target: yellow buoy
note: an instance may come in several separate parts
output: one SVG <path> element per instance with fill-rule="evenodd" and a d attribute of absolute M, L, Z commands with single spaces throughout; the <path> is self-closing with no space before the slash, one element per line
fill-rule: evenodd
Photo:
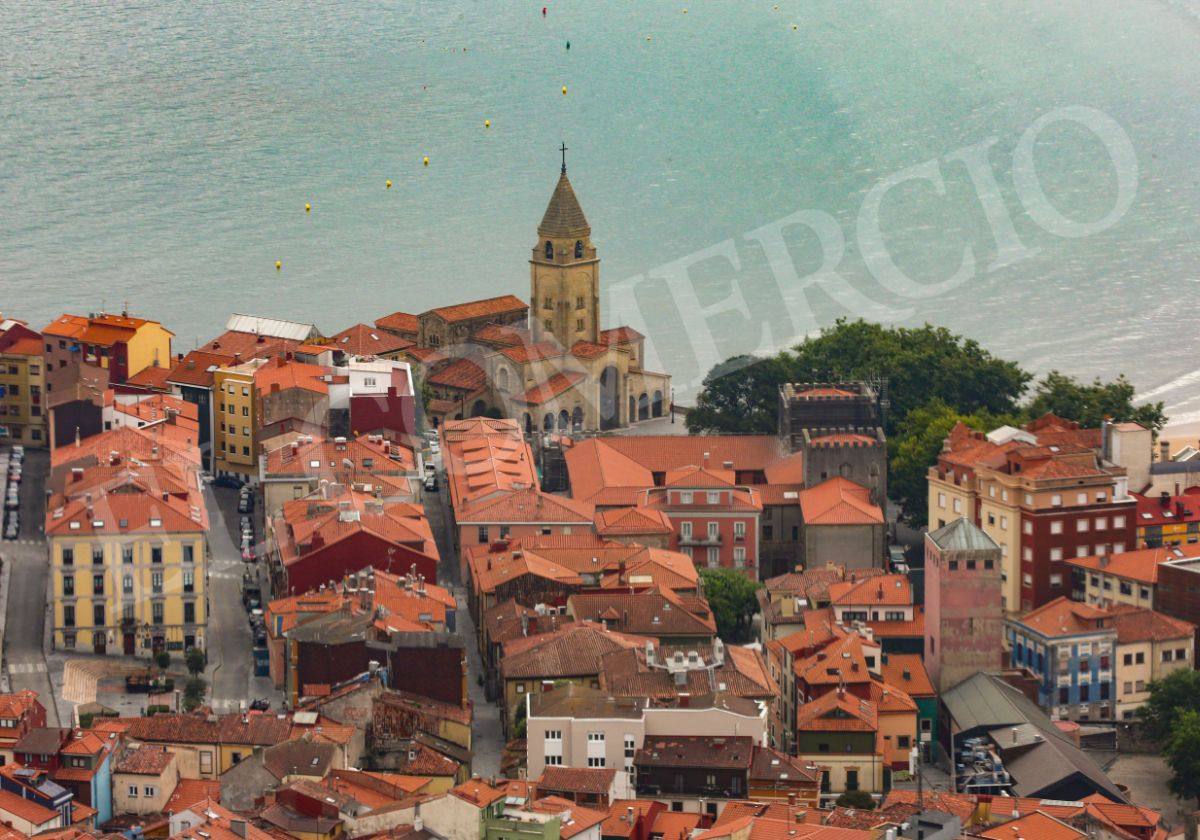
<path fill-rule="evenodd" d="M 393 186 L 391 180 L 386 180 L 385 185 L 385 189 L 389 189 Z"/>
<path fill-rule="evenodd" d="M 687 14 L 688 13 L 688 9 L 687 8 L 683 8 L 682 11 L 683 14 Z"/>
<path fill-rule="evenodd" d="M 490 120 L 486 119 L 485 120 L 484 124 L 485 128 L 490 128 Z"/>
<path fill-rule="evenodd" d="M 779 6 L 778 5 L 774 5 L 773 8 L 774 11 L 778 11 L 779 10 Z"/>
<path fill-rule="evenodd" d="M 426 157 L 423 157 L 423 165 L 427 167 L 429 164 L 429 160 L 428 156 L 424 156 Z"/>
<path fill-rule="evenodd" d="M 282 264 L 281 260 L 280 262 L 278 259 L 275 263 L 276 271 L 281 270 Z"/>
<path fill-rule="evenodd" d="M 561 89 L 562 95 L 567 95 L 568 90 L 567 86 L 564 85 Z"/>
<path fill-rule="evenodd" d="M 791 28 L 794 31 L 798 29 L 798 26 L 795 24 L 793 24 Z"/>
<path fill-rule="evenodd" d="M 310 202 L 305 204 L 305 209 L 306 213 L 311 211 L 311 206 Z"/>

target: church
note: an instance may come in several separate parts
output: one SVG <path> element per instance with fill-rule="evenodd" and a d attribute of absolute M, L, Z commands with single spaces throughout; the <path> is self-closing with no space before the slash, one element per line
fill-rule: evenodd
<path fill-rule="evenodd" d="M 538 230 L 530 258 L 530 299 L 528 304 L 511 295 L 437 308 L 415 316 L 400 312 L 381 318 L 375 326 L 413 343 L 402 353 L 415 364 L 435 395 L 426 409 L 433 423 L 491 413 L 520 420 L 526 431 L 606 431 L 664 415 L 670 410 L 670 376 L 644 368 L 644 335 L 627 326 L 601 329 L 600 259 L 591 239 L 591 230 L 567 174 L 565 161 Z"/>

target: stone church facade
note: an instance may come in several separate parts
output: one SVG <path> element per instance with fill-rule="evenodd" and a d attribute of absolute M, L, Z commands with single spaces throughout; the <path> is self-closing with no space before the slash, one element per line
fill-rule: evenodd
<path fill-rule="evenodd" d="M 477 416 L 491 410 L 520 421 L 526 431 L 602 431 L 665 415 L 670 409 L 670 376 L 644 368 L 645 336 L 630 327 L 601 328 L 600 258 L 590 238 L 591 230 L 564 166 L 537 232 L 530 259 L 530 300 L 525 314 L 512 296 L 442 308 L 419 316 L 423 331 L 440 339 L 410 353 L 413 360 L 427 367 L 430 384 L 438 397 L 431 412 L 436 420 Z"/>

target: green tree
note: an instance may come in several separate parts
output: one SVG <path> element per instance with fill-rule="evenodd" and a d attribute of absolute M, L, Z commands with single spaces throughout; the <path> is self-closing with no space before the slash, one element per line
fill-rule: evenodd
<path fill-rule="evenodd" d="M 1200 806 L 1200 712 L 1190 709 L 1183 712 L 1178 718 L 1167 741 L 1164 753 L 1172 773 L 1168 788 L 1178 797 L 1196 800 Z"/>
<path fill-rule="evenodd" d="M 206 682 L 198 677 L 193 677 L 186 682 L 183 698 L 183 710 L 189 712 L 194 710 L 202 704 L 206 690 Z"/>
<path fill-rule="evenodd" d="M 171 666 L 171 657 L 169 652 L 165 650 L 162 650 L 155 654 L 154 659 L 155 663 L 161 671 L 165 671 Z"/>
<path fill-rule="evenodd" d="M 1034 417 L 1050 412 L 1075 421 L 1087 428 L 1098 427 L 1105 418 L 1117 421 L 1135 421 L 1157 433 L 1164 427 L 1167 421 L 1162 402 L 1134 405 L 1135 388 L 1122 374 L 1107 384 L 1096 378 L 1091 384 L 1083 384 L 1074 378 L 1056 371 L 1052 371 L 1037 382 L 1027 413 Z"/>
<path fill-rule="evenodd" d="M 871 794 L 863 790 L 856 790 L 852 791 L 846 791 L 839 795 L 835 801 L 836 806 L 844 808 L 850 808 L 864 810 L 871 810 L 875 809 L 876 805 L 875 801 Z"/>
<path fill-rule="evenodd" d="M 194 647 L 188 650 L 185 659 L 186 668 L 193 677 L 197 677 L 204 669 L 206 665 L 206 657 L 203 651 Z"/>
<path fill-rule="evenodd" d="M 730 568 L 701 568 L 699 573 L 709 605 L 713 612 L 719 636 L 726 641 L 741 641 L 748 638 L 752 619 L 758 608 L 755 593 L 761 584 L 753 581 L 737 570 Z"/>
<path fill-rule="evenodd" d="M 779 385 L 791 378 L 789 359 L 787 353 L 763 359 L 750 356 L 736 356 L 714 367 L 705 378 L 695 406 L 686 417 L 687 430 L 693 434 L 716 433 L 773 433 L 776 428 L 778 411 L 777 406 Z"/>
<path fill-rule="evenodd" d="M 430 403 L 436 396 L 426 377 L 418 372 L 418 366 L 413 366 L 415 385 L 414 391 L 418 404 L 415 412 L 418 431 L 422 431 L 428 428 L 428 408 Z"/>
<path fill-rule="evenodd" d="M 1150 683 L 1148 700 L 1139 710 L 1138 714 L 1144 725 L 1147 736 L 1159 741 L 1168 739 L 1181 716 L 1188 712 L 1200 712 L 1200 672 L 1187 668 L 1173 671 L 1165 677 Z"/>

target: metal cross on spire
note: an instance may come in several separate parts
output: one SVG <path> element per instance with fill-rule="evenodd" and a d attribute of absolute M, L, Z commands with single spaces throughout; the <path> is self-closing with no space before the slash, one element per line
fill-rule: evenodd
<path fill-rule="evenodd" d="M 565 146 L 565 142 L 563 142 L 560 148 L 562 155 L 562 163 L 561 172 L 565 175 L 567 170 L 566 165 L 566 153 L 569 148 Z"/>

